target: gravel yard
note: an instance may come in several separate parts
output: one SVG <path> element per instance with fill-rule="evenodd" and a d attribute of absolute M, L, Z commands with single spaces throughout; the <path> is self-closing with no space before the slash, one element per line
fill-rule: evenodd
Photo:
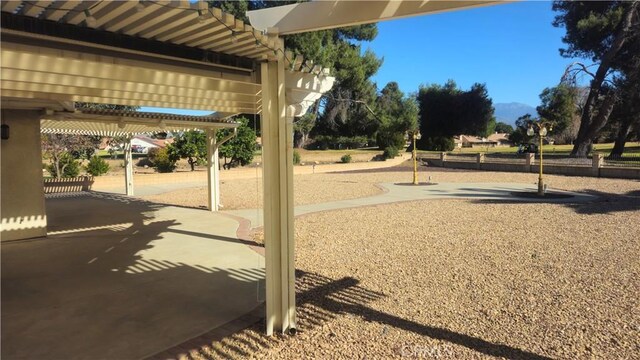
<path fill-rule="evenodd" d="M 373 183 L 360 183 L 353 179 L 345 179 L 339 176 L 327 174 L 297 175 L 294 180 L 295 195 L 294 199 L 295 205 L 300 205 L 371 196 L 384 191 Z M 220 200 L 224 210 L 247 209 L 262 207 L 262 179 L 242 179 L 221 181 L 221 196 Z M 202 187 L 177 190 L 161 194 L 143 197 L 149 201 L 166 204 L 200 208 L 207 208 L 207 187 Z"/>
<path fill-rule="evenodd" d="M 482 358 L 492 356 L 511 358 L 635 358 L 640 352 L 640 181 L 547 176 L 551 188 L 602 194 L 600 200 L 582 204 L 499 203 L 480 200 L 427 200 L 317 213 L 298 217 L 296 223 L 296 255 L 299 331 L 295 337 L 265 337 L 259 324 L 190 354 L 194 358 L 245 357 L 280 359 L 321 358 L 383 358 L 407 356 L 415 358 Z M 296 176 L 296 203 L 310 203 L 316 199 L 309 193 L 330 191 L 338 198 L 364 196 L 355 192 L 379 182 L 408 182 L 411 178 L 405 166 L 386 171 Z M 474 172 L 433 168 L 427 170 L 435 182 L 536 182 L 537 174 Z M 309 190 L 300 191 L 302 182 Z"/>

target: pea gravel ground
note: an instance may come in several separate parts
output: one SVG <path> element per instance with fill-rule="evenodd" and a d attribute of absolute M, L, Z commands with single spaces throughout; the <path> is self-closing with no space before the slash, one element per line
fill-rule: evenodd
<path fill-rule="evenodd" d="M 528 359 L 555 358 L 571 359 L 582 358 L 621 359 L 637 358 L 640 353 L 640 181 L 548 176 L 550 187 L 601 195 L 597 201 L 582 204 L 500 203 L 476 200 L 446 200 L 418 201 L 309 214 L 296 219 L 296 255 L 299 331 L 295 337 L 264 337 L 261 323 L 189 354 L 191 358 L 248 357 L 278 359 L 325 358 L 340 359 L 375 359 L 399 357 L 456 359 L 498 357 Z M 386 171 L 303 176 L 305 185 L 322 190 L 320 183 L 332 181 L 331 191 L 342 198 L 363 196 L 356 192 L 380 182 L 410 180 L 410 174 L 404 166 Z M 441 182 L 536 182 L 536 174 L 476 172 L 428 169 L 433 181 Z M 297 204 L 314 201 L 298 189 Z"/>

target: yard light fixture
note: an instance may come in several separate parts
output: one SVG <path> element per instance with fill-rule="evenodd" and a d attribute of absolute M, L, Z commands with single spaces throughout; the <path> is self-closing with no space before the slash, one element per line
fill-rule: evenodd
<path fill-rule="evenodd" d="M 421 135 L 419 131 L 415 130 L 412 135 L 413 141 L 413 166 L 413 182 L 414 186 L 419 184 L 418 180 L 417 161 L 417 154 L 416 141 L 420 139 L 421 139 Z"/>
<path fill-rule="evenodd" d="M 527 130 L 527 136 L 533 136 L 537 133 L 539 136 L 539 169 L 538 190 L 537 194 L 540 196 L 545 196 L 545 189 L 543 177 L 543 140 L 547 133 L 552 130 L 552 126 L 546 122 L 542 120 L 538 121 L 535 121 L 530 124 Z M 547 130 L 547 124 L 550 127 Z"/>

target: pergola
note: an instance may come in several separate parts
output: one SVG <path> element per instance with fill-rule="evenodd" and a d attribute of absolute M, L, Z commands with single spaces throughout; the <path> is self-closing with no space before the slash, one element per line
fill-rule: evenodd
<path fill-rule="evenodd" d="M 207 168 L 208 210 L 213 211 L 218 211 L 220 203 L 219 170 L 219 160 L 218 151 L 220 146 L 234 136 L 238 124 L 232 120 L 218 117 L 214 114 L 207 116 L 193 116 L 123 110 L 83 108 L 72 111 L 57 111 L 50 109 L 44 112 L 41 121 L 41 133 L 46 134 L 59 134 L 92 135 L 124 138 L 125 191 L 128 196 L 134 196 L 133 168 L 131 138 L 137 135 L 168 131 L 177 132 L 192 130 L 201 130 L 205 132 L 207 137 Z M 233 128 L 235 132 L 217 141 L 217 131 L 222 128 Z"/>
<path fill-rule="evenodd" d="M 292 33 L 352 25 L 499 3 L 495 1 L 374 1 L 369 2 L 317 1 L 256 11 L 248 15 L 257 30 L 219 9 L 208 8 L 204 2 L 172 1 L 84 1 L 2 1 L 1 35 L 3 122 L 32 134 L 40 134 L 40 120 L 57 121 L 52 115 L 61 115 L 73 123 L 75 115 L 60 113 L 46 104 L 77 101 L 126 105 L 213 110 L 219 119 L 242 113 L 260 113 L 263 153 L 264 210 L 266 265 L 266 330 L 269 335 L 275 330 L 283 332 L 295 329 L 292 127 L 292 118 L 303 114 L 312 103 L 332 87 L 334 80 L 325 69 L 285 51 L 282 35 Z M 27 165 L 40 164 L 39 139 L 24 135 L 23 141 L 2 140 L 2 217 L 20 218 L 24 231 L 11 234 L 3 233 L 3 237 L 22 238 L 47 235 L 41 224 L 44 211 L 41 168 L 24 171 L 25 177 L 39 177 L 39 182 L 18 178 Z M 11 161 L 9 155 L 24 151 L 28 161 Z M 93 120 L 117 128 L 120 119 Z M 25 192 L 36 194 L 28 199 L 15 196 Z M 13 103 L 23 103 L 22 107 L 9 107 Z M 12 178 L 4 174 L 12 167 Z M 157 119 L 146 119 L 158 126 Z M 24 128 L 28 122 L 34 129 Z"/>
<path fill-rule="evenodd" d="M 237 126 L 226 119 L 236 114 L 261 114 L 265 221 L 272 230 L 265 240 L 266 256 L 277 256 L 286 266 L 267 266 L 267 304 L 278 304 L 294 280 L 292 262 L 285 261 L 294 253 L 282 253 L 282 245 L 293 235 L 292 152 L 292 119 L 303 114 L 312 103 L 332 87 L 334 80 L 326 70 L 285 51 L 282 39 L 274 34 L 266 34 L 215 8 L 208 8 L 205 2 L 173 1 L 3 1 L 1 7 L 1 78 L 3 124 L 11 128 L 11 138 L 2 141 L 2 212 L 3 224 L 2 239 L 6 240 L 46 236 L 46 222 L 41 169 L 40 132 L 55 131 L 102 134 L 132 133 L 157 129 L 207 129 L 210 165 L 216 160 L 215 129 Z M 125 105 L 207 110 L 214 112 L 211 116 L 199 119 L 166 115 L 79 111 L 73 107 L 73 101 Z M 285 323 L 280 312 L 276 314 L 268 310 L 267 333 L 295 327 L 294 323 Z M 209 197 L 212 210 L 216 207 L 217 188 L 213 185 Z M 213 165 L 209 172 L 210 184 L 216 175 Z M 134 188 L 127 179 L 130 194 Z"/>

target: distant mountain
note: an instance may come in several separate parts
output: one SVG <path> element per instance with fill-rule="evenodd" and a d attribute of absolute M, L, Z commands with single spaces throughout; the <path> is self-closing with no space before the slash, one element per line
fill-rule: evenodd
<path fill-rule="evenodd" d="M 510 103 L 496 103 L 494 104 L 496 120 L 499 122 L 503 122 L 511 125 L 515 125 L 515 121 L 521 116 L 526 114 L 530 114 L 534 117 L 537 117 L 537 113 L 535 108 L 529 105 L 521 103 L 514 102 Z"/>

